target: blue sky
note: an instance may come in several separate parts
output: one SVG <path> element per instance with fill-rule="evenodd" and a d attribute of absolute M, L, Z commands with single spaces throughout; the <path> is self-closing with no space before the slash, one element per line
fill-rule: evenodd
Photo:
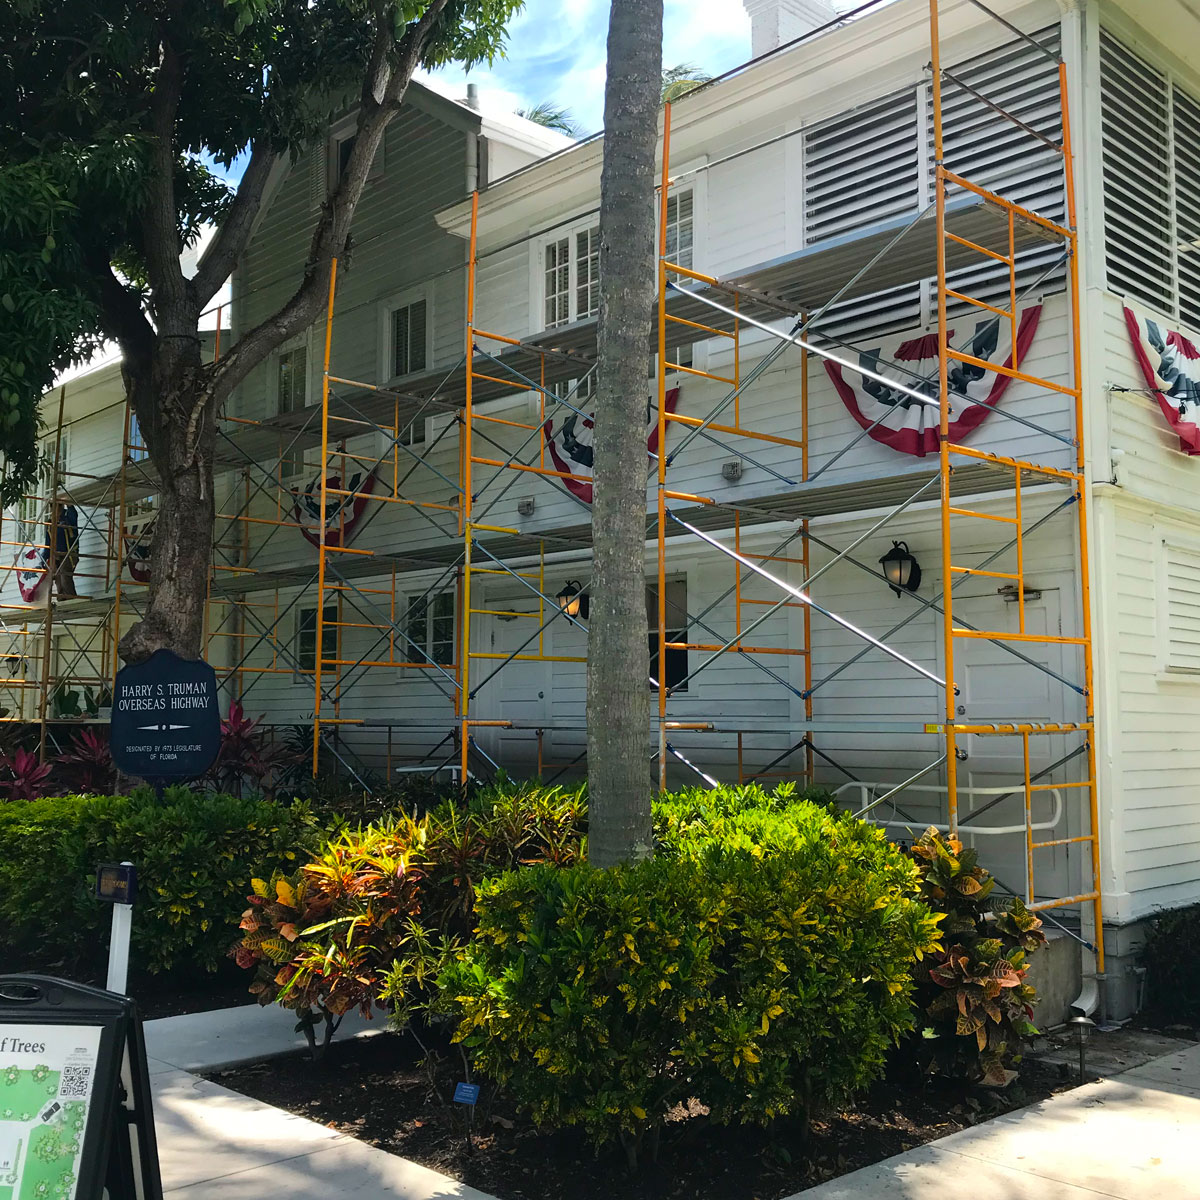
<path fill-rule="evenodd" d="M 507 58 L 465 72 L 445 69 L 426 81 L 439 90 L 461 97 L 468 79 L 479 86 L 483 106 L 510 110 L 547 101 L 569 108 L 584 132 L 596 132 L 602 124 L 608 8 L 607 0 L 526 0 L 525 10 L 510 24 Z M 750 58 L 750 22 L 740 0 L 665 0 L 663 62 L 667 67 L 688 61 L 715 75 Z"/>
<path fill-rule="evenodd" d="M 583 134 L 599 131 L 602 125 L 606 43 L 609 3 L 605 0 L 526 0 L 525 8 L 510 24 L 506 57 L 470 70 L 444 69 L 431 76 L 419 71 L 418 78 L 441 92 L 462 99 L 468 81 L 478 84 L 483 109 L 512 111 L 547 101 L 569 109 Z M 750 21 L 740 0 L 664 0 L 664 67 L 690 63 L 714 76 L 750 58 Z M 235 183 L 245 166 L 245 155 L 228 172 L 215 168 Z M 846 0 L 834 0 L 834 6 L 844 11 L 849 5 Z"/>

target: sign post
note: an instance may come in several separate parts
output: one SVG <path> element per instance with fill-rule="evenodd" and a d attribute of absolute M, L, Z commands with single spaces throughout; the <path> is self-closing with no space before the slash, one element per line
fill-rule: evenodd
<path fill-rule="evenodd" d="M 121 1200 L 163 1200 L 142 1027 L 132 1000 L 96 988 L 35 975 L 0 976 L 0 1084 L 5 1104 L 0 1110 L 0 1195 L 13 1200 L 53 1197 L 59 1200 Z"/>
<path fill-rule="evenodd" d="M 144 662 L 125 666 L 117 674 L 114 683 L 110 746 L 114 761 L 122 772 L 144 779 L 160 792 L 168 783 L 196 778 L 206 773 L 219 752 L 221 731 L 215 670 L 202 660 L 187 660 L 167 649 L 160 649 Z"/>
<path fill-rule="evenodd" d="M 117 864 L 102 864 L 97 868 L 96 897 L 113 905 L 107 983 L 107 990 L 123 995 L 126 991 L 132 929 L 132 907 L 136 897 L 137 883 L 136 869 L 130 861 Z"/>

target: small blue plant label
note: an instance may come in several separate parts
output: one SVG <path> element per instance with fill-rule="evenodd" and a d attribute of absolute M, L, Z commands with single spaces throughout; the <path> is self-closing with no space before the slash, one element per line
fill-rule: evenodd
<path fill-rule="evenodd" d="M 470 1106 L 474 1106 L 477 1102 L 480 1089 L 480 1085 L 463 1082 L 459 1082 L 456 1087 L 453 1098 L 454 1102 Z"/>

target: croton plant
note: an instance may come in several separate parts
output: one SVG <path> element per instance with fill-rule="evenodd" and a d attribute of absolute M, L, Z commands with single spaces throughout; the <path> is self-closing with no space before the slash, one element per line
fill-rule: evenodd
<path fill-rule="evenodd" d="M 1028 970 L 1027 956 L 1045 943 L 1040 920 L 1015 896 L 998 906 L 991 897 L 997 881 L 978 864 L 977 851 L 931 828 L 911 848 L 918 865 L 923 896 L 931 907 L 945 914 L 941 928 L 944 949 L 925 960 L 926 978 L 916 997 L 925 1014 L 923 1066 L 930 1072 L 990 1085 L 1006 1084 L 1026 1042 L 1038 1032 L 1032 1020 L 1036 990 L 1025 981 Z"/>

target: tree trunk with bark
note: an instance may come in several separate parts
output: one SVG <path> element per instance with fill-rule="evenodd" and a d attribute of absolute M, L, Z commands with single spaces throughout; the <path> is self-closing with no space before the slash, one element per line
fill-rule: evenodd
<path fill-rule="evenodd" d="M 185 279 L 180 263 L 179 217 L 175 187 L 179 152 L 175 127 L 187 68 L 172 44 L 170 23 L 164 28 L 160 66 L 150 104 L 152 170 L 146 190 L 142 232 L 154 323 L 143 309 L 141 297 L 118 280 L 109 255 L 101 245 L 86 250 L 100 290 L 100 313 L 105 332 L 121 344 L 126 390 L 157 474 L 160 503 L 150 555 L 150 579 L 144 615 L 121 639 L 118 650 L 124 662 L 140 662 L 162 647 L 186 657 L 201 657 L 212 556 L 216 424 L 221 408 L 252 369 L 290 338 L 307 328 L 326 310 L 333 258 L 345 268 L 351 247 L 350 226 L 377 151 L 449 0 L 430 0 L 422 16 L 409 25 L 397 43 L 391 10 L 382 9 L 361 86 L 354 144 L 313 230 L 307 262 L 298 288 L 277 312 L 250 330 L 215 363 L 203 362 L 199 318 L 246 250 L 280 151 L 265 138 L 254 144 L 236 194 L 194 277 Z"/>
<path fill-rule="evenodd" d="M 600 293 L 597 394 L 594 433 L 594 563 L 588 655 L 587 713 L 590 862 L 603 867 L 647 857 L 651 852 L 651 776 L 649 752 L 648 632 L 645 573 L 647 451 L 645 410 L 651 372 L 649 346 L 656 282 L 654 195 L 662 47 L 663 0 L 613 0 L 610 13 L 600 220 Z"/>

